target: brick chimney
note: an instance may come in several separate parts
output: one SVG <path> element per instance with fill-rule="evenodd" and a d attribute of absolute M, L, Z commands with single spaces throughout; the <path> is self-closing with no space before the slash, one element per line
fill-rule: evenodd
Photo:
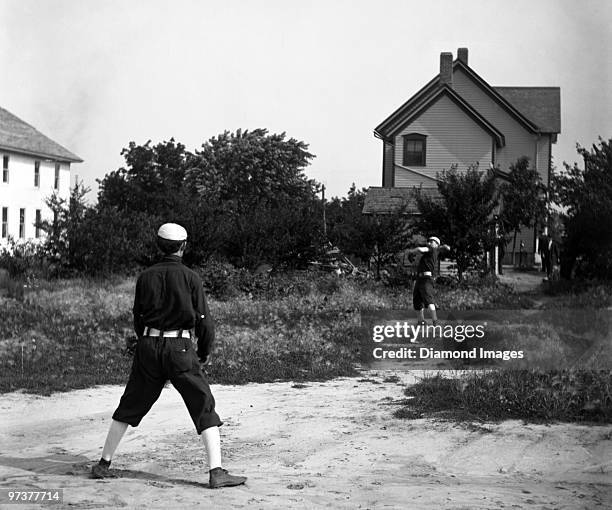
<path fill-rule="evenodd" d="M 439 76 L 441 85 L 447 85 L 452 87 L 452 67 L 453 57 L 452 53 L 448 52 L 444 52 L 440 54 L 440 72 Z"/>
<path fill-rule="evenodd" d="M 468 63 L 468 48 L 458 48 L 457 56 L 458 60 L 465 64 L 467 67 Z"/>

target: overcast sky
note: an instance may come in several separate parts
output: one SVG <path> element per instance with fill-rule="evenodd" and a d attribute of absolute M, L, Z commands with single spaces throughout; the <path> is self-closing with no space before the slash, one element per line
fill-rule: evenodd
<path fill-rule="evenodd" d="M 382 142 L 373 137 L 373 129 L 439 72 L 439 53 L 467 46 L 470 66 L 492 86 L 560 86 L 561 92 L 562 132 L 552 151 L 556 166 L 577 160 L 576 142 L 589 146 L 599 137 L 612 138 L 612 2 L 608 0 L 466 0 L 376 0 L 260 0 L 0 0 L 0 105 L 86 160 L 73 166 L 73 173 L 97 191 L 95 180 L 124 165 L 119 152 L 130 143 L 160 142 L 173 137 L 191 150 L 225 130 L 265 128 L 307 142 L 315 157 L 306 174 L 327 185 L 329 196 L 344 196 L 354 181 L 358 187 L 381 186 Z"/>

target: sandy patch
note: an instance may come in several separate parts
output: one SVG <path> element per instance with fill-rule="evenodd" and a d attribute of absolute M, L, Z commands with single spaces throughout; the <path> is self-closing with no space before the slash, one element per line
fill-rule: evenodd
<path fill-rule="evenodd" d="M 370 382 L 347 378 L 302 386 L 286 383 L 212 387 L 224 425 L 222 435 L 225 468 L 250 477 L 245 487 L 208 491 L 205 454 L 178 393 L 169 386 L 139 428 L 128 430 L 113 463 L 122 478 L 98 481 L 89 479 L 89 468 L 98 459 L 112 413 L 124 388 L 109 386 L 41 397 L 16 393 L 0 396 L 0 488 L 64 488 L 64 505 L 55 508 L 281 508 L 336 508 L 485 509 L 500 508 L 575 509 L 611 508 L 612 504 L 612 426 L 526 425 L 515 421 L 498 424 L 455 425 L 428 419 L 404 420 L 392 418 L 393 402 L 403 398 L 402 387 L 414 380 L 411 373 L 397 373 L 401 383 L 383 382 L 390 372 L 363 374 Z"/>

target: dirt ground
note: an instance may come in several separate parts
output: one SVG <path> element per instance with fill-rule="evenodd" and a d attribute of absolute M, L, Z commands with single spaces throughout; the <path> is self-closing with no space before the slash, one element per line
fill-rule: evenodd
<path fill-rule="evenodd" d="M 263 508 L 325 508 L 492 509 L 496 508 L 575 509 L 611 508 L 612 504 L 612 426 L 526 425 L 519 422 L 456 425 L 429 419 L 403 420 L 393 418 L 394 402 L 403 398 L 402 389 L 419 374 L 398 372 L 399 381 L 389 382 L 390 372 L 368 372 L 359 377 L 297 386 L 291 383 L 251 384 L 244 386 L 212 386 L 223 419 L 222 438 L 225 468 L 250 477 L 244 487 L 208 490 L 205 454 L 178 393 L 169 386 L 139 428 L 129 429 L 112 463 L 122 477 L 110 480 L 90 480 L 89 469 L 99 457 L 112 412 L 122 392 L 122 386 L 107 386 L 44 397 L 15 393 L 0 396 L 0 489 L 64 489 L 64 503 L 53 508 Z M 24 504 L 18 508 L 39 508 Z"/>

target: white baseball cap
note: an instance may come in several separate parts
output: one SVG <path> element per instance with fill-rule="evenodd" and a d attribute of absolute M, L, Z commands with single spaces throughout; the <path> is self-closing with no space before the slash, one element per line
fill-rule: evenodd
<path fill-rule="evenodd" d="M 160 238 L 172 241 L 183 241 L 187 239 L 187 231 L 180 225 L 173 223 L 164 223 L 158 230 L 157 234 Z"/>
<path fill-rule="evenodd" d="M 441 243 L 439 238 L 435 236 L 432 236 L 428 238 L 428 241 L 435 241 L 439 246 Z"/>

